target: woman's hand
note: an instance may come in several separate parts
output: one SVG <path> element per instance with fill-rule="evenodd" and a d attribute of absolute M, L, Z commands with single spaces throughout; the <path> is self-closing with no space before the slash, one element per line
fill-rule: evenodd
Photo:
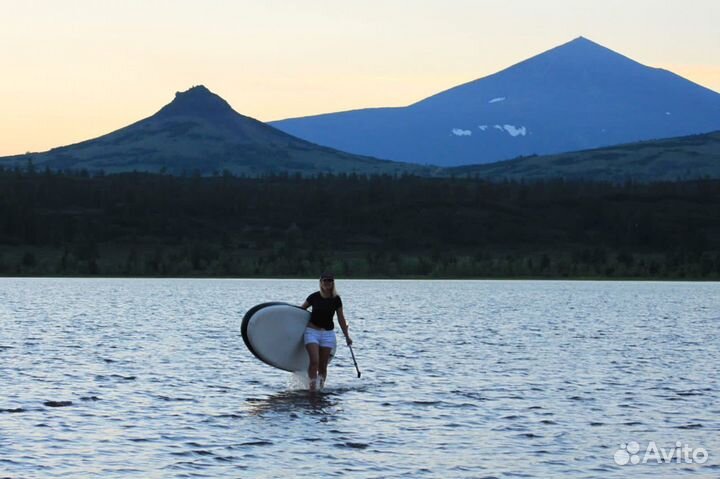
<path fill-rule="evenodd" d="M 346 335 L 346 342 L 348 346 L 350 346 L 354 343 L 353 342 L 349 335 Z"/>

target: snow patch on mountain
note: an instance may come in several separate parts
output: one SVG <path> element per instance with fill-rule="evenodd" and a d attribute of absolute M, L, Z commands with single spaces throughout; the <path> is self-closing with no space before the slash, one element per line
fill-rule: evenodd
<path fill-rule="evenodd" d="M 453 130 L 452 128 L 452 134 L 456 136 L 469 136 L 473 135 L 471 130 L 466 130 L 458 128 L 454 128 Z"/>
<path fill-rule="evenodd" d="M 505 124 L 501 125 L 500 124 L 496 124 L 491 127 L 497 130 L 508 134 L 513 137 L 522 136 L 527 136 L 527 126 L 517 126 L 509 124 Z M 490 126 L 488 125 L 478 125 L 478 129 L 484 132 L 487 131 Z"/>
<path fill-rule="evenodd" d="M 525 126 L 521 126 L 517 127 L 513 125 L 505 124 L 504 126 L 503 124 L 503 129 L 513 137 L 522 136 L 526 136 L 527 132 L 527 130 Z"/>

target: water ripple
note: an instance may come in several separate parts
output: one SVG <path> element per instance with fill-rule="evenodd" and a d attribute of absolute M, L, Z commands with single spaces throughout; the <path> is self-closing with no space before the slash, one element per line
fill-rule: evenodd
<path fill-rule="evenodd" d="M 247 352 L 239 335 L 240 318 L 254 304 L 269 300 L 299 303 L 317 286 L 314 280 L 153 280 L 0 278 L 3 334 L 0 352 L 3 390 L 0 407 L 0 478 L 44 479 L 48 477 L 116 478 L 219 477 L 507 478 L 562 477 L 717 477 L 720 446 L 720 373 L 713 365 L 720 361 L 716 311 L 720 310 L 720 286 L 716 283 L 656 283 L 485 281 L 339 281 L 356 344 L 354 348 L 364 377 L 358 381 L 348 350 L 341 346 L 333 362 L 325 392 L 310 395 L 294 377 L 258 362 Z M 670 449 L 678 442 L 710 451 L 706 464 L 616 465 L 614 455 L 632 441 L 644 447 L 652 441 Z"/>

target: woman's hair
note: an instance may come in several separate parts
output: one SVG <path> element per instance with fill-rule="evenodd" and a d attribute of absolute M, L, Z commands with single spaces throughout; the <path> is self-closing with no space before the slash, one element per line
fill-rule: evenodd
<path fill-rule="evenodd" d="M 330 297 L 337 297 L 338 295 L 335 285 L 334 281 L 333 283 L 331 295 Z M 320 293 L 323 298 L 327 298 L 328 296 L 325 295 L 322 286 L 322 278 L 320 281 Z"/>

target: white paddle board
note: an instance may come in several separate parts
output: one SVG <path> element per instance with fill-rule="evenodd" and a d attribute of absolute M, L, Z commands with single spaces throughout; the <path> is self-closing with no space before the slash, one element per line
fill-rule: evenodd
<path fill-rule="evenodd" d="M 259 304 L 248 311 L 242 320 L 241 331 L 244 342 L 253 355 L 265 363 L 277 368 L 292 372 L 303 372 L 308 370 L 309 360 L 304 344 L 304 332 L 310 317 L 310 312 L 299 307 L 285 303 L 272 302 Z M 330 360 L 335 355 L 335 348 L 332 349 Z"/>

